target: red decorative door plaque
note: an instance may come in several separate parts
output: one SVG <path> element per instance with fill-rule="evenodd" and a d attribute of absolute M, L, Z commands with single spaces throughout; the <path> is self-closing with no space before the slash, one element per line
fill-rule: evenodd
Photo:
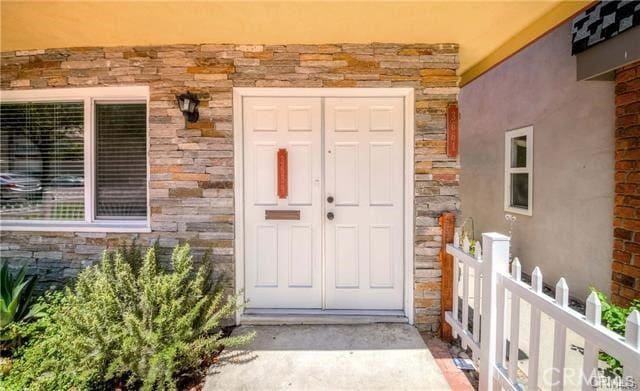
<path fill-rule="evenodd" d="M 448 157 L 455 158 L 458 156 L 459 118 L 458 107 L 457 103 L 452 103 L 447 106 L 447 153 Z"/>
<path fill-rule="evenodd" d="M 277 194 L 280 199 L 286 199 L 288 195 L 288 154 L 286 149 L 279 149 L 277 153 Z"/>

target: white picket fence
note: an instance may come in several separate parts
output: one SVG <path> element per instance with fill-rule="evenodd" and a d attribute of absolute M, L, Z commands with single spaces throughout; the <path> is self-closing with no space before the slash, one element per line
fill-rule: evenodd
<path fill-rule="evenodd" d="M 540 386 L 550 386 L 552 390 L 565 390 L 565 357 L 567 328 L 585 339 L 581 381 L 583 390 L 595 390 L 598 362 L 598 351 L 603 351 L 617 358 L 624 367 L 624 378 L 633 377 L 638 388 L 640 377 L 640 313 L 633 311 L 626 321 L 626 336 L 622 337 L 601 325 L 601 305 L 594 292 L 586 300 L 586 317 L 568 307 L 569 291 L 564 277 L 557 282 L 555 300 L 542 293 L 543 281 L 541 270 L 536 266 L 531 276 L 531 286 L 521 281 L 521 266 L 516 257 L 509 272 L 509 237 L 496 233 L 484 233 L 482 237 L 482 245 L 476 244 L 474 255 L 470 255 L 468 239 L 460 245 L 457 233 L 453 245 L 447 245 L 446 251 L 453 256 L 453 310 L 445 314 L 446 322 L 452 326 L 454 336 L 459 336 L 464 348 L 469 347 L 479 368 L 479 387 L 481 391 L 497 389 L 520 390 L 524 388 L 517 380 L 520 321 L 520 301 L 527 301 L 531 306 L 527 390 L 538 390 Z M 553 362 L 540 362 L 541 311 L 554 320 L 553 350 Z M 511 293 L 511 305 L 508 339 L 510 360 L 505 360 L 507 335 L 506 331 L 506 294 Z M 538 384 L 540 371 L 552 368 L 551 384 Z M 469 327 L 470 289 L 473 289 L 473 303 L 472 328 Z M 462 284 L 461 312 L 459 306 L 460 284 Z M 469 277 L 473 268 L 473 282 Z"/>

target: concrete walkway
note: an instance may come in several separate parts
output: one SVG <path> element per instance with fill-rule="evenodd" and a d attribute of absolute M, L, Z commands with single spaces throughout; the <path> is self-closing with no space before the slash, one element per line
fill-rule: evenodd
<path fill-rule="evenodd" d="M 256 330 L 256 337 L 252 343 L 244 348 L 225 350 L 221 356 L 220 363 L 211 367 L 204 387 L 204 391 L 223 390 L 437 390 L 450 390 L 449 386 L 442 373 L 415 327 L 404 324 L 380 324 L 362 325 L 312 325 L 244 326 L 237 328 L 233 333 L 241 333 L 252 330 Z"/>

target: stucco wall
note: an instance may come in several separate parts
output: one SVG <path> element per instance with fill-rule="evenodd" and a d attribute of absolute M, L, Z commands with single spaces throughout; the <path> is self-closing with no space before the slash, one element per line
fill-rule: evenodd
<path fill-rule="evenodd" d="M 380 44 L 285 45 L 176 45 L 133 47 L 53 49 L 3 52 L 1 87 L 6 89 L 83 87 L 89 86 L 144 85 L 150 86 L 149 135 L 151 233 L 137 234 L 36 232 L 1 232 L 1 257 L 14 264 L 26 264 L 46 282 L 58 282 L 98 259 L 104 249 L 129 238 L 145 245 L 159 238 L 161 247 L 167 248 L 181 241 L 188 241 L 198 250 L 212 248 L 215 269 L 228 275 L 231 287 L 234 273 L 232 87 L 412 87 L 415 91 L 415 269 L 413 282 L 416 322 L 421 328 L 434 330 L 438 328 L 440 311 L 440 265 L 437 258 L 441 233 L 437 220 L 441 211 L 458 209 L 458 161 L 447 157 L 445 148 L 445 113 L 447 104 L 457 99 L 458 48 L 456 44 Z M 174 96 L 189 90 L 200 97 L 200 120 L 186 128 Z"/>
<path fill-rule="evenodd" d="M 512 253 L 520 258 L 525 272 L 530 274 L 535 265 L 541 266 L 545 283 L 553 285 L 563 276 L 567 278 L 572 295 L 583 299 L 591 286 L 610 292 L 614 176 L 614 83 L 605 81 L 576 81 L 575 58 L 570 55 L 570 26 L 567 22 L 529 47 L 463 88 L 460 95 L 461 185 L 462 214 L 474 218 L 476 239 L 483 231 L 507 232 L 504 216 L 504 131 L 529 125 L 534 127 L 533 217 L 518 215 L 513 234 Z"/>

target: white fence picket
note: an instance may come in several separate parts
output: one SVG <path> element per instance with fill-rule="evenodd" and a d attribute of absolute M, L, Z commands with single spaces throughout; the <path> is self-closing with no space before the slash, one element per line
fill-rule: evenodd
<path fill-rule="evenodd" d="M 584 338 L 589 338 L 600 350 L 605 351 L 614 356 L 623 362 L 629 364 L 629 370 L 633 373 L 640 373 L 640 351 L 625 342 L 623 337 L 603 327 L 597 327 L 587 322 L 584 316 L 571 309 L 562 308 L 557 305 L 556 301 L 543 294 L 541 295 L 531 295 L 531 290 L 522 283 L 518 283 L 510 279 L 503 279 L 504 286 L 509 290 L 515 291 L 522 299 L 527 301 L 533 306 L 537 307 L 548 316 Z"/>
<path fill-rule="evenodd" d="M 628 317 L 626 321 L 626 328 L 625 339 L 628 344 L 638 349 L 640 348 L 640 312 L 636 310 L 633 310 Z"/>
<path fill-rule="evenodd" d="M 529 349 L 528 383 L 529 389 L 534 390 L 538 389 L 539 368 L 540 346 L 541 318 L 541 313 L 539 309 L 532 305 L 531 310 Z M 532 273 L 531 280 L 531 288 L 534 293 L 538 295 L 542 294 L 543 277 L 541 271 L 538 267 L 535 267 Z"/>
<path fill-rule="evenodd" d="M 555 321 L 554 330 L 553 370 L 552 375 L 552 390 L 560 391 L 564 389 L 564 375 L 565 361 L 566 339 L 566 326 L 556 319 Z M 568 308 L 568 300 L 569 290 L 564 278 L 561 278 L 556 285 L 556 301 L 557 305 L 564 309 Z"/>
<path fill-rule="evenodd" d="M 461 299 L 464 300 L 464 296 L 467 296 L 467 308 L 469 301 L 468 293 L 469 289 L 459 297 L 460 287 L 464 292 L 464 281 L 466 280 L 470 283 L 469 278 L 465 279 L 464 274 L 460 269 L 464 269 L 465 264 L 468 268 L 472 268 L 480 274 L 482 269 L 483 263 L 479 260 L 467 253 L 455 245 L 456 239 L 453 245 L 447 245 L 446 249 L 449 254 L 453 256 L 454 260 L 454 277 L 453 297 L 454 301 L 453 312 L 445 312 L 445 318 L 448 323 L 452 325 L 453 335 L 459 337 L 465 347 L 471 348 L 474 357 L 478 357 L 479 345 L 474 339 L 473 335 L 470 331 L 468 326 L 464 327 L 461 315 L 458 315 L 462 310 L 459 303 Z M 468 311 L 467 313 L 467 321 L 468 319 Z"/>
<path fill-rule="evenodd" d="M 512 292 L 511 297 L 511 321 L 510 328 L 508 374 L 510 383 L 516 384 L 517 380 L 518 353 L 519 347 L 520 309 L 520 301 L 517 295 Z M 512 278 L 516 281 L 521 281 L 521 266 L 518 258 L 515 258 L 512 264 Z"/>
<path fill-rule="evenodd" d="M 473 313 L 473 339 L 478 345 L 480 341 L 480 325 L 481 303 L 481 270 L 477 266 L 474 270 L 474 297 L 473 304 L 474 302 Z M 475 256 L 476 260 L 481 261 L 482 259 L 482 249 L 480 243 L 476 241 L 475 252 Z M 478 361 L 478 353 L 475 349 L 473 352 L 472 358 L 474 362 Z"/>
<path fill-rule="evenodd" d="M 504 368 L 505 366 L 506 349 L 505 332 L 505 327 L 504 322 L 506 309 L 505 300 L 505 290 L 501 285 L 496 288 L 496 303 L 497 303 L 495 328 L 496 332 L 496 364 L 500 367 Z"/>
<path fill-rule="evenodd" d="M 565 389 L 564 379 L 567 329 L 585 338 L 582 390 L 593 390 L 594 380 L 593 375 L 597 375 L 598 353 L 601 349 L 620 360 L 624 368 L 625 376 L 633 376 L 636 384 L 640 378 L 640 312 L 633 310 L 626 321 L 626 334 L 624 338 L 600 325 L 601 305 L 596 294 L 592 293 L 587 300 L 585 317 L 568 307 L 569 290 L 565 279 L 561 278 L 556 286 L 556 300 L 551 299 L 542 292 L 543 279 L 541 270 L 536 267 L 531 276 L 531 287 L 520 280 L 521 266 L 518 259 L 514 259 L 511 276 L 508 271 L 509 238 L 499 234 L 483 234 L 482 248 L 477 242 L 474 256 L 469 255 L 470 243 L 466 238 L 461 245 L 457 234 L 453 245 L 447 245 L 447 252 L 454 256 L 454 312 L 445 313 L 446 320 L 452 327 L 455 335 L 460 337 L 464 346 L 470 346 L 475 360 L 479 355 L 480 391 L 503 388 L 509 390 L 518 390 L 522 388 L 517 383 L 517 369 L 519 345 L 520 302 L 525 301 L 531 305 L 529 361 L 527 388 L 536 391 L 539 385 L 541 316 L 542 311 L 554 321 L 554 339 L 553 362 L 552 373 L 552 390 Z M 505 365 L 505 297 L 507 290 L 511 295 L 510 340 L 508 369 Z M 473 269 L 474 298 L 473 333 L 469 333 L 469 268 Z M 463 283 L 462 303 L 462 320 L 458 315 L 458 300 L 459 280 Z M 463 275 L 460 280 L 460 267 Z M 481 255 L 483 247 L 486 254 Z"/>
<path fill-rule="evenodd" d="M 595 389 L 594 385 L 598 361 L 598 349 L 592 342 L 585 338 L 584 355 L 582 374 L 582 391 L 589 391 Z M 592 292 L 589 296 L 586 302 L 586 321 L 596 326 L 600 326 L 601 320 L 601 304 L 596 293 Z"/>
<path fill-rule="evenodd" d="M 459 304 L 458 306 L 459 294 L 459 261 L 457 256 L 453 255 L 453 303 L 452 310 L 455 321 L 459 321 L 458 312 Z M 460 248 L 460 237 L 457 231 L 454 234 L 453 246 L 456 248 Z M 457 338 L 457 328 L 452 326 L 452 334 L 454 338 Z"/>
<path fill-rule="evenodd" d="M 468 263 L 463 263 L 463 275 L 462 282 L 463 286 L 462 301 L 462 319 L 463 331 L 468 332 L 469 318 L 469 267 Z M 463 349 L 467 349 L 466 341 L 463 340 L 461 344 Z"/>
<path fill-rule="evenodd" d="M 482 286 L 482 310 L 481 329 L 480 370 L 479 387 L 480 391 L 486 391 L 493 389 L 496 364 L 497 334 L 495 321 L 492 316 L 500 311 L 504 314 L 504 304 L 500 308 L 497 298 L 500 291 L 504 292 L 499 280 L 504 274 L 508 273 L 509 238 L 503 235 L 495 233 L 484 233 L 482 247 L 484 251 L 484 258 L 482 264 L 483 281 Z"/>
<path fill-rule="evenodd" d="M 455 255 L 453 258 L 453 301 L 452 312 L 454 317 L 456 321 L 459 321 L 458 312 L 458 308 L 459 294 L 458 296 L 459 288 L 459 263 L 458 259 Z M 457 336 L 457 328 L 452 326 L 452 333 L 454 338 L 458 337 Z"/>
<path fill-rule="evenodd" d="M 636 349 L 640 350 L 640 312 L 634 309 L 629 315 L 626 320 L 625 331 L 625 342 Z M 636 381 L 640 380 L 640 370 L 633 371 L 628 368 L 628 362 L 623 361 L 624 371 L 624 377 L 634 377 Z"/>

